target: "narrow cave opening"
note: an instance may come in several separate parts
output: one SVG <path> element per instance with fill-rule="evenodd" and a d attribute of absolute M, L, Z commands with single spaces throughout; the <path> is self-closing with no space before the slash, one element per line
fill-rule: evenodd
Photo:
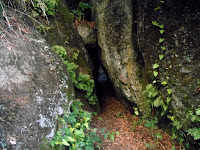
<path fill-rule="evenodd" d="M 108 73 L 106 69 L 102 63 L 101 58 L 101 49 L 98 44 L 97 42 L 96 44 L 92 45 L 86 45 L 86 48 L 88 52 L 90 59 L 91 59 L 93 68 L 92 69 L 93 78 L 95 83 L 97 97 L 100 104 L 101 107 L 103 104 L 103 98 L 107 96 L 116 96 L 116 94 L 114 90 L 113 83 L 112 83 Z"/>

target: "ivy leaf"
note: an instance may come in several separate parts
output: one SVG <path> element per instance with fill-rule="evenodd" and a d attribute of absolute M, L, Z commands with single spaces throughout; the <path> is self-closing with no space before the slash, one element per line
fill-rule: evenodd
<path fill-rule="evenodd" d="M 165 111 L 169 108 L 168 107 L 167 105 L 162 105 L 162 106 Z"/>
<path fill-rule="evenodd" d="M 172 89 L 167 89 L 168 94 L 170 95 L 172 93 Z"/>
<path fill-rule="evenodd" d="M 158 81 L 154 80 L 153 83 L 154 84 Z"/>
<path fill-rule="evenodd" d="M 173 122 L 174 122 L 174 116 L 168 116 Z"/>
<path fill-rule="evenodd" d="M 159 43 L 162 43 L 164 40 L 164 38 L 159 38 Z"/>
<path fill-rule="evenodd" d="M 156 21 L 152 21 L 152 24 L 156 26 L 160 26 L 158 22 Z"/>
<path fill-rule="evenodd" d="M 159 59 L 162 60 L 164 56 L 165 55 L 159 54 Z"/>
<path fill-rule="evenodd" d="M 155 63 L 153 66 L 153 69 L 155 69 L 159 67 L 159 64 Z"/>
<path fill-rule="evenodd" d="M 164 1 L 162 0 L 162 1 L 159 2 L 164 3 Z"/>
<path fill-rule="evenodd" d="M 159 5 L 158 7 L 153 10 L 158 10 L 162 8 L 160 7 Z"/>
<path fill-rule="evenodd" d="M 162 35 L 164 32 L 163 28 L 162 30 L 159 30 Z"/>
<path fill-rule="evenodd" d="M 154 76 L 157 77 L 158 73 L 157 71 L 153 71 Z"/>
<path fill-rule="evenodd" d="M 161 48 L 163 51 L 167 49 L 166 48 L 165 46 L 161 46 Z"/>
<path fill-rule="evenodd" d="M 158 26 L 162 29 L 164 28 L 164 25 L 162 24 Z"/>
<path fill-rule="evenodd" d="M 167 104 L 173 99 L 169 97 L 168 97 L 167 98 Z"/>
<path fill-rule="evenodd" d="M 169 78 L 167 75 L 166 77 L 167 81 Z"/>
<path fill-rule="evenodd" d="M 165 85 L 167 84 L 167 81 L 164 81 L 160 84 Z"/>

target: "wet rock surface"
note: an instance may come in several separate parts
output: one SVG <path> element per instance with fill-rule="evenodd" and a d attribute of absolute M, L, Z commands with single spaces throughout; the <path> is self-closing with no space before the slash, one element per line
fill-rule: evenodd
<path fill-rule="evenodd" d="M 61 60 L 50 48 L 44 39 L 39 36 L 38 32 L 34 30 L 17 15 L 13 12 L 11 12 L 10 16 L 12 24 L 12 29 L 8 28 L 5 21 L 1 20 L 0 29 L 2 32 L 0 36 L 0 134 L 1 148 L 14 149 L 18 150 L 25 149 L 29 150 L 38 149 L 44 144 L 45 146 L 45 140 L 50 140 L 53 136 L 56 129 L 57 122 L 56 115 L 62 115 L 65 110 L 66 112 L 66 107 L 73 97 L 73 87 L 67 72 Z"/>

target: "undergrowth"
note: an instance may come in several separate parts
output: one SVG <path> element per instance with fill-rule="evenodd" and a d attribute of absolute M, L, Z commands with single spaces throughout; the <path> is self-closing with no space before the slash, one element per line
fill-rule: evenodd
<path fill-rule="evenodd" d="M 100 149 L 100 145 L 101 141 L 97 134 L 97 129 L 95 128 L 91 128 L 90 125 L 92 115 L 93 114 L 82 109 L 82 103 L 79 101 L 74 101 L 71 106 L 71 113 L 69 114 L 64 114 L 64 116 L 59 120 L 60 124 L 66 126 L 67 124 L 67 127 L 59 129 L 50 144 L 53 148 L 56 145 L 64 145 L 70 148 L 68 149 L 70 150 L 80 150 L 84 149 L 89 150 L 94 150 L 95 147 Z"/>
<path fill-rule="evenodd" d="M 69 57 L 67 57 L 66 51 L 64 47 L 56 45 L 57 46 L 53 46 L 52 48 L 61 58 L 63 62 L 66 66 L 72 81 L 74 84 L 76 88 L 81 90 L 86 91 L 86 96 L 85 96 L 88 100 L 90 105 L 95 105 L 97 101 L 97 98 L 94 93 L 94 86 L 95 88 L 94 80 L 91 79 L 90 75 L 84 74 L 80 72 L 78 73 L 77 74 L 76 69 L 78 68 L 78 64 L 77 66 L 74 62 L 73 63 Z M 76 55 L 75 59 L 78 59 Z"/>

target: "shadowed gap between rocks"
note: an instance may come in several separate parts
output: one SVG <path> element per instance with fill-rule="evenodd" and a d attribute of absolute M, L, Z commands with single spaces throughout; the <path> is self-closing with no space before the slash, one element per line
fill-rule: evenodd
<path fill-rule="evenodd" d="M 123 104 L 126 108 L 128 110 L 132 112 L 133 113 L 132 105 L 133 106 L 137 105 L 135 104 L 130 103 L 128 100 L 122 98 L 117 95 L 114 89 L 114 86 L 110 78 L 106 69 L 102 63 L 101 60 L 101 49 L 98 44 L 97 42 L 95 45 L 89 45 L 89 44 L 85 46 L 87 50 L 92 63 L 93 68 L 92 69 L 93 78 L 95 83 L 97 97 L 100 104 L 101 110 L 102 113 L 104 110 L 105 105 L 105 101 L 106 97 L 114 98 L 112 97 L 114 97 L 119 99 Z"/>
<path fill-rule="evenodd" d="M 86 45 L 86 48 L 88 52 L 90 59 L 91 59 L 93 68 L 92 69 L 93 78 L 95 82 L 96 92 L 98 100 L 102 108 L 103 103 L 102 99 L 107 96 L 111 96 L 112 97 L 116 96 L 116 94 L 114 90 L 113 85 L 111 81 L 107 71 L 105 67 L 103 65 L 100 59 L 101 49 L 97 43 L 94 45 L 96 46 L 92 45 Z"/>

